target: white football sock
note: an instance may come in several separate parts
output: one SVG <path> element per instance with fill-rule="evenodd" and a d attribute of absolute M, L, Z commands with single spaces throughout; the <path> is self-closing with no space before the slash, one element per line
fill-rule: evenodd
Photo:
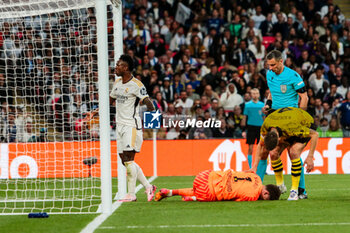
<path fill-rule="evenodd" d="M 145 189 L 150 187 L 151 185 L 148 181 L 144 175 L 142 170 L 138 164 L 134 162 L 135 165 L 137 169 L 137 180 L 143 185 Z"/>
<path fill-rule="evenodd" d="M 135 196 L 135 192 L 136 186 L 137 175 L 138 171 L 137 172 L 137 167 L 134 162 L 135 161 L 124 162 L 127 172 L 127 178 L 128 194 L 133 195 Z"/>

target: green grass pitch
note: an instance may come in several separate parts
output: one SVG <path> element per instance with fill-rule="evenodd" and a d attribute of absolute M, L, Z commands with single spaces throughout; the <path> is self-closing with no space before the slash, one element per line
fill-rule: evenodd
<path fill-rule="evenodd" d="M 286 201 L 288 194 L 283 194 L 280 201 L 234 202 L 214 202 L 210 203 L 190 202 L 182 202 L 180 197 L 174 197 L 158 202 L 147 202 L 143 189 L 138 194 L 138 201 L 134 203 L 123 203 L 95 232 L 99 233 L 116 232 L 151 232 L 179 232 L 183 233 L 204 232 L 274 232 L 278 233 L 299 232 L 314 232 L 318 233 L 327 232 L 350 232 L 350 175 L 308 175 L 306 177 L 309 200 Z M 47 219 L 29 219 L 25 216 L 0 216 L 0 232 L 79 232 L 98 215 L 93 214 L 83 215 L 52 215 Z M 153 183 L 160 188 L 180 188 L 191 187 L 194 177 L 159 177 Z M 274 176 L 266 176 L 263 184 L 274 183 Z M 285 176 L 286 186 L 290 186 L 290 176 Z M 113 191 L 117 188 L 114 180 Z"/>

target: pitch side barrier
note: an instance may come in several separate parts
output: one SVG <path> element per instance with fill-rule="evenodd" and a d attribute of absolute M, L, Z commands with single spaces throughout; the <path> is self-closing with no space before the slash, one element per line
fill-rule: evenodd
<path fill-rule="evenodd" d="M 22 144 L 20 143 L 0 144 L 0 178 L 4 179 L 23 178 L 70 178 L 81 177 L 82 173 L 87 177 L 91 174 L 92 177 L 100 177 L 100 173 L 99 142 L 68 142 L 46 143 L 30 143 Z M 156 166 L 158 176 L 182 176 L 195 175 L 199 172 L 206 169 L 223 170 L 231 168 L 238 171 L 244 170 L 248 170 L 248 165 L 246 155 L 248 148 L 244 139 L 210 139 L 206 140 L 157 140 L 157 151 Z M 350 138 L 320 138 L 315 153 L 315 170 L 309 174 L 350 174 Z M 149 176 L 153 175 L 154 164 L 153 147 L 152 141 L 144 141 L 142 152 L 136 156 L 136 160 L 143 169 L 145 175 Z M 116 142 L 111 141 L 112 161 L 112 176 L 117 177 L 117 156 Z M 288 166 L 284 166 L 284 172 L 289 175 L 291 164 L 285 152 L 282 155 L 282 162 Z M 97 162 L 88 167 L 83 161 L 92 155 L 97 158 Z M 308 153 L 309 144 L 300 156 L 305 159 Z M 273 174 L 272 167 L 268 166 L 267 174 Z M 78 151 L 73 148 L 84 148 L 84 151 Z"/>

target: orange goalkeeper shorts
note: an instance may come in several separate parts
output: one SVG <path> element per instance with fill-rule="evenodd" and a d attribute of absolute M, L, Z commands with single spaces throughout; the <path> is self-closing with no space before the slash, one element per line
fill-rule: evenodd
<path fill-rule="evenodd" d="M 210 192 L 209 185 L 209 175 L 212 170 L 207 170 L 198 174 L 195 179 L 193 183 L 193 187 L 194 193 L 196 197 L 197 201 L 216 201 L 216 199 L 215 195 Z"/>

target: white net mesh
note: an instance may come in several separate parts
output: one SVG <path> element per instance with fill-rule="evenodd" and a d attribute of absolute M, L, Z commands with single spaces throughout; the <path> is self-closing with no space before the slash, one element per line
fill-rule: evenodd
<path fill-rule="evenodd" d="M 0 2 L 0 99 L 1 103 L 0 128 L 0 213 L 23 213 L 43 211 L 50 212 L 96 212 L 101 198 L 100 191 L 99 126 L 98 118 L 85 120 L 85 113 L 98 107 L 98 87 L 96 19 L 93 5 L 95 1 L 84 0 L 5 0 Z M 113 31 L 109 28 L 109 44 L 113 39 Z M 108 21 L 111 25 L 112 17 L 111 8 L 109 8 Z M 111 53 L 111 64 L 113 64 L 113 53 Z"/>
<path fill-rule="evenodd" d="M 32 16 L 36 16 L 40 14 L 58 13 L 69 10 L 79 9 L 93 7 L 95 1 L 79 0 L 45 0 L 47 1 L 39 0 L 1 0 L 0 6 L 1 18 L 11 18 Z"/>

